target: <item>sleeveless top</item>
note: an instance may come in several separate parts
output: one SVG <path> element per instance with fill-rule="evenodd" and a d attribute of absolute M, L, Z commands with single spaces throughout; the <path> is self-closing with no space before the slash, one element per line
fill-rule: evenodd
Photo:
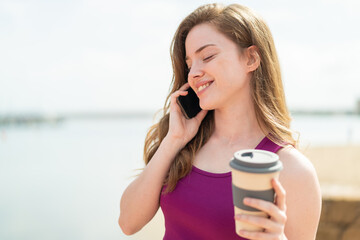
<path fill-rule="evenodd" d="M 234 209 L 232 193 L 232 185 L 231 172 L 221 173 L 213 173 L 202 170 L 193 166 L 191 172 L 186 176 L 178 181 L 177 185 L 174 191 L 168 194 L 162 193 L 166 189 L 166 185 L 163 186 L 160 198 L 160 206 L 164 215 L 165 223 L 165 234 L 163 240 L 220 240 L 241 240 L 246 239 L 236 235 L 235 228 Z M 256 149 L 267 150 L 275 153 L 283 147 L 276 144 L 266 137 L 257 145 Z"/>

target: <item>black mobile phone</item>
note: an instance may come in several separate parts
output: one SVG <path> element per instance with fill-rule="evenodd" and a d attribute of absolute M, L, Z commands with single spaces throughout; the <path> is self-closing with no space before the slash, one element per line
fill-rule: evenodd
<path fill-rule="evenodd" d="M 202 110 L 199 104 L 199 99 L 196 94 L 191 87 L 187 89 L 188 93 L 186 96 L 179 96 L 177 99 L 177 101 L 184 115 L 187 119 L 190 119 L 194 117 Z"/>

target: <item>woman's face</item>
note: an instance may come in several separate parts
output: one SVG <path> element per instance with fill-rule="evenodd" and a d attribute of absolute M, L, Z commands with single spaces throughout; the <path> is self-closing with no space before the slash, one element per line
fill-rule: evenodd
<path fill-rule="evenodd" d="M 225 107 L 230 104 L 234 104 L 245 99 L 243 97 L 249 97 L 249 81 L 251 77 L 250 72 L 247 66 L 245 54 L 240 54 L 240 49 L 235 43 L 220 32 L 213 26 L 207 23 L 197 25 L 190 30 L 185 41 L 186 59 L 186 63 L 189 69 L 188 82 L 197 94 L 200 100 L 200 105 L 202 109 L 210 110 Z"/>

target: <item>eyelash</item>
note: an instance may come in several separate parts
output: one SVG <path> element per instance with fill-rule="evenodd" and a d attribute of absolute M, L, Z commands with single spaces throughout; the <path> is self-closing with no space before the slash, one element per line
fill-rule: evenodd
<path fill-rule="evenodd" d="M 207 61 L 214 57 L 215 55 L 216 54 L 212 55 L 203 59 L 203 61 Z M 187 68 L 187 71 L 190 72 L 191 68 Z"/>

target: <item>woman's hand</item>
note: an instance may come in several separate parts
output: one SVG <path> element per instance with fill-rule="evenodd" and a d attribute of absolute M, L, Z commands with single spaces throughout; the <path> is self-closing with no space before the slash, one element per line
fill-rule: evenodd
<path fill-rule="evenodd" d="M 265 218 L 254 216 L 240 214 L 235 216 L 235 220 L 237 220 L 256 225 L 263 228 L 265 230 L 262 232 L 253 232 L 242 230 L 238 233 L 241 237 L 254 240 L 265 240 L 269 239 L 274 240 L 287 240 L 284 232 L 285 224 L 287 219 L 286 212 L 286 193 L 284 189 L 280 183 L 277 179 L 273 179 L 272 184 L 276 194 L 275 204 L 270 202 L 258 199 L 250 198 L 244 198 L 244 204 L 258 209 L 268 214 L 270 218 Z"/>
<path fill-rule="evenodd" d="M 186 83 L 177 91 L 172 94 L 170 100 L 170 111 L 169 130 L 167 136 L 173 140 L 178 140 L 181 142 L 181 146 L 184 147 L 196 134 L 202 121 L 206 115 L 208 111 L 203 110 L 197 114 L 194 118 L 190 119 L 186 119 L 181 111 L 180 107 L 177 102 L 177 97 L 181 96 L 185 96 L 189 93 L 185 90 L 191 86 L 187 83 Z"/>

